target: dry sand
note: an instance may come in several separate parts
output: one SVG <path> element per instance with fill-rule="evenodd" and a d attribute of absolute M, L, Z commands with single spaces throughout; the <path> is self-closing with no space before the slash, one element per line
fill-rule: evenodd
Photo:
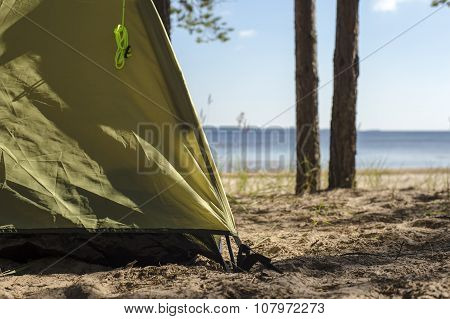
<path fill-rule="evenodd" d="M 167 265 L 158 267 L 111 269 L 67 259 L 56 265 L 46 275 L 37 275 L 41 270 L 52 263 L 54 259 L 39 260 L 24 266 L 0 259 L 0 273 L 17 268 L 18 274 L 0 277 L 0 297 L 7 298 L 450 298 L 450 193 L 448 171 L 419 172 L 388 172 L 361 174 L 359 180 L 362 189 L 346 191 L 341 190 L 297 197 L 290 193 L 293 177 L 289 175 L 251 176 L 234 175 L 225 177 L 225 184 L 231 194 L 230 198 L 242 239 L 261 252 L 273 258 L 276 265 L 285 272 L 280 274 L 257 267 L 249 273 L 226 273 L 216 264 L 200 257 L 193 265 Z"/>

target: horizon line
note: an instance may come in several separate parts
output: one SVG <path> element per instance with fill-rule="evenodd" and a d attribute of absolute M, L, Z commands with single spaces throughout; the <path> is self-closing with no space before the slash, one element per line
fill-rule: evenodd
<path fill-rule="evenodd" d="M 434 133 L 432 132 L 441 133 L 450 133 L 450 128 L 446 130 L 444 129 L 433 130 L 431 129 L 405 129 L 407 130 L 399 129 L 357 129 L 357 132 L 394 132 L 425 133 Z M 236 125 L 226 125 L 202 124 L 202 128 L 222 128 L 245 129 L 261 129 L 261 127 L 255 125 L 251 125 L 243 127 Z M 263 129 L 296 129 L 296 126 L 269 126 L 267 127 L 263 127 Z M 330 128 L 319 128 L 320 131 L 330 131 Z"/>

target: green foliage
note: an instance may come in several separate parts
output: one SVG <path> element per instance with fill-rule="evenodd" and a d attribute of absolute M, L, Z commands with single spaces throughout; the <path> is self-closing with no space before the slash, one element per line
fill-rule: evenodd
<path fill-rule="evenodd" d="M 196 36 L 196 41 L 199 43 L 204 43 L 214 41 L 218 41 L 225 42 L 230 40 L 229 34 L 233 31 L 222 18 L 215 14 L 214 10 L 219 1 L 217 0 L 178 0 L 173 3 L 171 10 L 171 13 L 175 18 L 178 27 L 186 29 L 191 34 Z"/>
<path fill-rule="evenodd" d="M 436 6 L 443 5 L 448 4 L 446 5 L 450 6 L 450 0 L 433 0 L 432 2 L 432 6 Z"/>

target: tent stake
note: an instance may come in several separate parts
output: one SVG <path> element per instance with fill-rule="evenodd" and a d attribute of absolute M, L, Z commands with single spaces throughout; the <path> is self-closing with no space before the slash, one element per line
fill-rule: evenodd
<path fill-rule="evenodd" d="M 236 264 L 233 252 L 229 235 L 226 235 L 225 238 L 226 238 L 226 242 L 228 247 L 230 258 L 232 265 L 234 271 L 238 271 L 237 270 Z"/>

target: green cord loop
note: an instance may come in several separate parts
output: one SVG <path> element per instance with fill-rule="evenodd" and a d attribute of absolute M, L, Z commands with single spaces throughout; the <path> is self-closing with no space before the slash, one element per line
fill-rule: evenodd
<path fill-rule="evenodd" d="M 127 28 L 123 25 L 119 25 L 115 28 L 114 33 L 117 46 L 117 49 L 115 57 L 115 67 L 119 70 L 123 68 L 125 64 L 125 60 L 127 53 L 129 45 L 128 34 Z"/>
<path fill-rule="evenodd" d="M 128 31 L 125 25 L 125 6 L 126 0 L 123 0 L 122 13 L 122 24 L 119 24 L 114 30 L 114 34 L 117 47 L 115 58 L 115 66 L 118 70 L 122 69 L 125 65 L 125 59 L 130 56 L 130 48 L 129 44 Z"/>

